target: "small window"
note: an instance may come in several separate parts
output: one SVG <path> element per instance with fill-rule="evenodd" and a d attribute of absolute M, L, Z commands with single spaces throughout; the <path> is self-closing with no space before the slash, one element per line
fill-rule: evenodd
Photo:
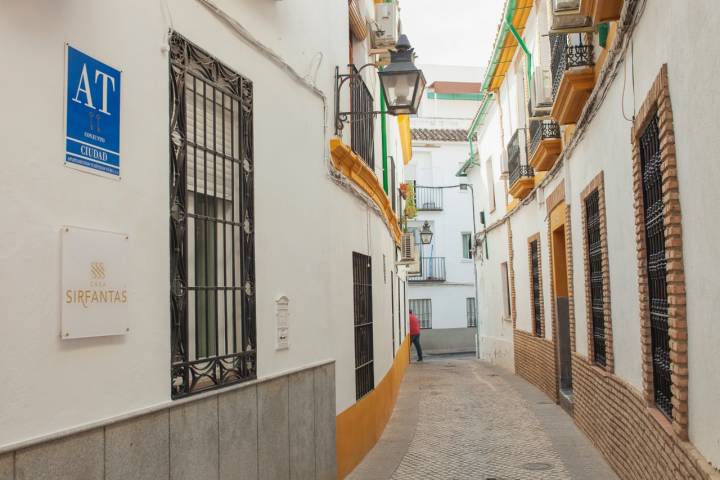
<path fill-rule="evenodd" d="M 372 283 L 371 257 L 353 251 L 353 289 L 354 311 L 355 366 L 356 382 L 356 398 L 360 399 L 374 389 L 374 355 L 373 332 Z"/>
<path fill-rule="evenodd" d="M 464 232 L 461 234 L 462 242 L 462 257 L 465 259 L 472 259 L 472 234 L 468 232 Z"/>
<path fill-rule="evenodd" d="M 409 307 L 418 318 L 421 329 L 432 329 L 432 306 L 431 299 L 409 299 Z"/>
<path fill-rule="evenodd" d="M 477 315 L 475 297 L 467 297 L 466 300 L 467 324 L 468 327 L 477 327 Z"/>
<path fill-rule="evenodd" d="M 509 280 L 508 269 L 508 262 L 504 262 L 500 264 L 501 269 L 502 293 L 503 300 L 504 314 L 504 319 L 509 319 L 511 316 L 511 309 Z"/>

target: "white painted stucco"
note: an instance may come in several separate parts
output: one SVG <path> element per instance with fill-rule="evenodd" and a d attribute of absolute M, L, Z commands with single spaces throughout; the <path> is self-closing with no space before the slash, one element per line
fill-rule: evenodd
<path fill-rule="evenodd" d="M 391 311 L 390 286 L 383 281 L 383 254 L 387 270 L 394 268 L 395 248 L 383 219 L 348 189 L 337 186 L 328 176 L 328 140 L 332 130 L 334 68 L 348 64 L 347 5 L 328 1 L 320 9 L 303 2 L 238 2 L 217 0 L 216 4 L 324 94 L 328 105 L 244 40 L 198 0 L 104 2 L 1 2 L 0 42 L 19 47 L 3 49 L 3 64 L 14 66 L 5 73 L 1 100 L 8 115 L 0 116 L 0 128 L 7 136 L 0 149 L 0 195 L 8 208 L 0 209 L 0 222 L 7 227 L 0 234 L 0 287 L 5 331 L 0 337 L 0 379 L 5 393 L 0 400 L 0 447 L 152 407 L 170 401 L 170 341 L 168 185 L 169 93 L 167 31 L 175 30 L 254 82 L 255 220 L 258 376 L 263 377 L 326 359 L 336 359 L 337 412 L 343 411 L 355 402 L 352 270 L 352 251 L 372 255 L 376 385 L 393 362 L 392 330 L 397 324 L 397 290 Z M 60 227 L 66 224 L 128 233 L 130 237 L 130 332 L 124 336 L 65 341 L 59 340 Z M 63 167 L 64 46 L 66 42 L 123 70 L 121 137 L 122 180 L 112 181 Z M 275 299 L 285 294 L 290 300 L 290 349 L 275 352 Z M 389 117 L 389 154 L 395 156 L 399 182 L 402 165 L 393 117 Z M 376 154 L 376 169 L 382 177 L 382 159 Z M 356 46 L 356 61 L 361 61 L 362 46 Z M 366 0 L 362 7 L 372 13 L 372 2 Z"/>

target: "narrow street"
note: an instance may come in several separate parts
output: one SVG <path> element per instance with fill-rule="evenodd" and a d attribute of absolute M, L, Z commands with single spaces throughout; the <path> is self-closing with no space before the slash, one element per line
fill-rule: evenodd
<path fill-rule="evenodd" d="M 615 475 L 597 450 L 574 424 L 570 416 L 533 386 L 519 377 L 475 360 L 473 356 L 437 356 L 426 358 L 425 363 L 412 363 L 401 387 L 398 401 L 392 417 L 381 439 L 349 478 L 353 480 L 409 479 L 471 479 L 476 480 L 535 479 L 616 479 Z"/>

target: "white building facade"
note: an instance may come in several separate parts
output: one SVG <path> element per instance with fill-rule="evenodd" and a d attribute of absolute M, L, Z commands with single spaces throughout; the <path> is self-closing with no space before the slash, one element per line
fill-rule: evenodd
<path fill-rule="evenodd" d="M 697 43 L 711 42 L 700 26 L 719 17 L 715 3 L 703 0 L 690 6 L 668 1 L 563 2 L 568 9 L 561 11 L 554 1 L 507 2 L 483 88 L 484 97 L 469 128 L 478 135 L 472 150 L 477 157 L 460 172 L 476 187 L 477 209 L 486 215 L 476 242 L 481 306 L 479 325 L 480 357 L 514 371 L 535 384 L 565 408 L 606 457 L 621 478 L 717 478 L 720 456 L 714 407 L 720 393 L 712 347 L 717 336 L 706 313 L 717 308 L 717 297 L 707 290 L 717 263 L 709 240 L 714 227 L 707 222 L 707 208 L 717 196 L 718 171 L 702 152 L 712 151 L 718 140 L 703 125 L 713 121 L 717 95 L 713 71 L 691 54 Z M 689 41 L 684 31 L 697 31 L 699 36 Z"/>
<path fill-rule="evenodd" d="M 0 211 L 2 223 L 14 226 L 0 234 L 2 249 L 0 285 L 6 329 L 0 340 L 3 392 L 0 402 L 0 478 L 118 478 L 335 478 L 345 476 L 372 446 L 368 436 L 353 442 L 354 412 L 360 398 L 370 410 L 393 399 L 407 361 L 405 268 L 396 264 L 400 231 L 396 220 L 403 205 L 390 181 L 402 181 L 401 129 L 392 116 L 366 116 L 362 128 L 346 125 L 335 137 L 336 67 L 342 74 L 378 59 L 368 54 L 377 18 L 373 1 L 329 2 L 318 10 L 303 2 L 238 3 L 225 1 L 185 0 L 169 2 L 68 2 L 49 8 L 3 1 L 0 37 L 6 46 L 4 61 L 15 66 L 6 76 L 2 102 L 13 115 L 0 118 L 7 139 L 2 148 L 0 195 L 11 208 Z M 366 91 L 365 106 L 351 105 L 348 81 L 339 93 L 340 111 L 381 110 L 377 69 L 367 68 L 352 82 Z M 89 132 L 76 152 L 70 150 L 68 112 L 79 102 L 91 110 Z M 109 133 L 107 115 L 119 112 L 119 142 L 114 148 L 91 147 Z M 90 58 L 75 77 L 68 61 L 74 49 Z M 361 181 L 347 173 L 347 162 L 362 164 L 367 176 Z M 112 80 L 93 64 L 111 66 L 120 76 Z M 103 244 L 109 233 L 121 235 L 118 248 Z M 117 112 L 105 103 L 108 92 L 118 94 Z M 392 22 L 397 23 L 397 2 L 388 2 Z M 366 427 L 381 430 L 387 418 L 377 414 L 377 424 Z M 72 314 L 86 331 L 69 327 Z M 81 235 L 89 248 L 69 237 Z"/>
<path fill-rule="evenodd" d="M 406 179 L 414 183 L 416 217 L 408 221 L 408 228 L 416 233 L 416 243 L 420 244 L 421 262 L 421 275 L 409 277 L 409 307 L 418 316 L 422 330 L 421 341 L 424 352 L 437 353 L 474 351 L 475 330 L 477 323 L 477 309 L 472 241 L 478 219 L 473 217 L 473 191 L 459 182 L 456 174 L 467 158 L 468 142 L 466 128 L 478 103 L 480 85 L 476 82 L 482 73 L 479 68 L 428 65 L 423 68 L 430 82 L 424 103 L 418 115 L 411 119 L 413 138 L 413 158 L 405 170 Z M 419 233 L 426 221 L 433 232 L 431 244 L 421 245 Z"/>

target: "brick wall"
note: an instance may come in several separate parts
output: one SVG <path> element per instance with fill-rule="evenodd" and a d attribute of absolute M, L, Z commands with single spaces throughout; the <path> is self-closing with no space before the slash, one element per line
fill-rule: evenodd
<path fill-rule="evenodd" d="M 558 381 L 555 373 L 556 369 L 555 349 L 553 343 L 541 338 L 536 337 L 530 333 L 520 330 L 514 330 L 514 356 L 516 373 L 543 391 L 553 400 L 557 402 Z"/>
<path fill-rule="evenodd" d="M 712 479 L 717 477 L 700 453 L 689 443 L 682 440 L 669 429 L 664 428 L 655 417 L 661 414 L 655 409 L 647 406 L 647 402 L 635 389 L 614 375 L 590 364 L 582 357 L 573 354 L 573 386 L 574 400 L 573 415 L 576 423 L 601 451 L 620 478 L 638 480 Z"/>

